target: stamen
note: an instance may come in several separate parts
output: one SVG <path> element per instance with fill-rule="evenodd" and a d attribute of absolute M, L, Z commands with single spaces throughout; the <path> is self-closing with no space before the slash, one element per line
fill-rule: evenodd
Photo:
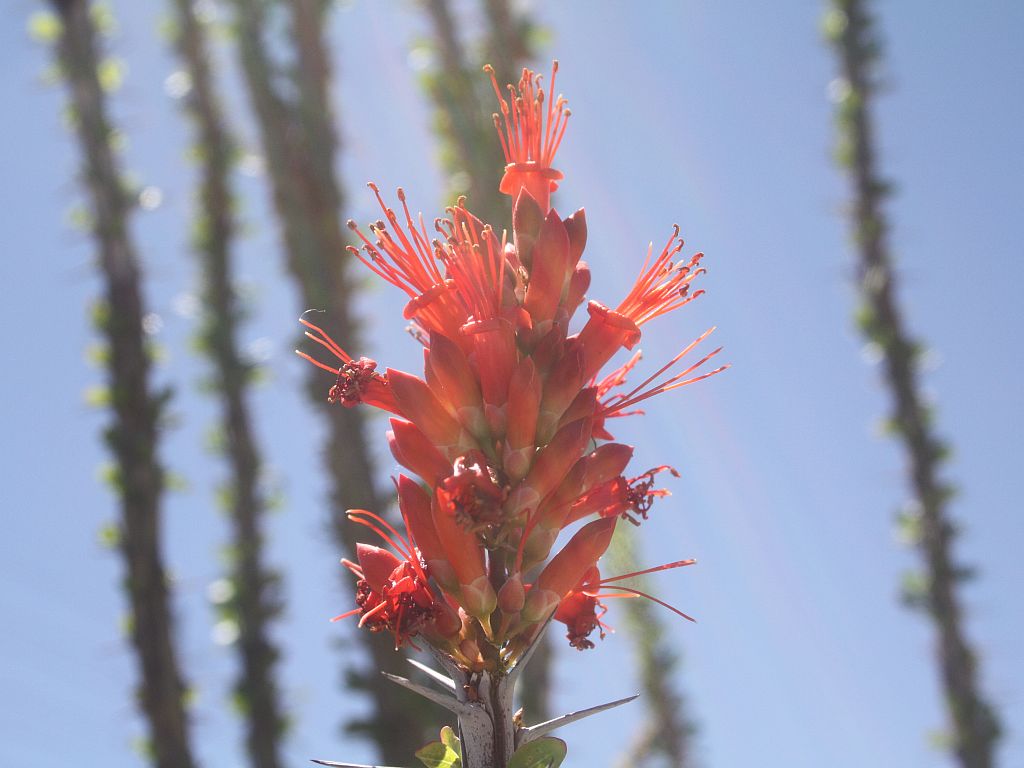
<path fill-rule="evenodd" d="M 646 598 L 664 607 L 683 618 L 695 623 L 697 620 L 671 605 L 645 592 L 631 588 L 619 586 L 615 588 L 636 596 Z M 617 595 L 607 595 L 606 598 L 613 598 Z"/>
<path fill-rule="evenodd" d="M 393 526 L 374 513 L 364 510 L 349 510 L 346 514 L 349 519 L 371 529 L 394 548 L 397 553 L 402 555 L 403 559 L 411 561 L 415 558 L 412 546 Z M 381 526 L 392 534 L 406 546 L 400 546 L 383 530 Z M 362 519 L 365 515 L 369 520 Z"/>
<path fill-rule="evenodd" d="M 376 185 L 370 181 L 368 185 L 373 192 L 388 222 L 378 221 L 370 225 L 370 230 L 377 238 L 376 244 L 365 236 L 354 221 L 350 220 L 347 225 L 360 239 L 368 258 L 357 248 L 349 245 L 348 250 L 375 274 L 403 290 L 413 299 L 435 285 L 444 281 L 437 265 L 435 255 L 431 249 L 421 217 L 419 226 L 414 222 L 408 207 L 404 190 L 398 188 L 397 195 L 402 205 L 405 222 L 404 227 L 394 210 L 387 206 Z M 397 240 L 392 237 L 387 225 L 394 231 Z"/>
<path fill-rule="evenodd" d="M 714 350 L 682 371 L 655 385 L 656 378 L 662 375 L 681 360 L 714 331 L 714 326 L 703 333 L 664 365 L 627 393 L 618 393 L 601 402 L 600 415 L 604 417 L 623 416 L 629 413 L 626 409 L 654 396 L 691 384 L 721 372 L 730 366 L 725 365 L 707 373 L 691 378 L 685 378 L 702 366 L 721 351 L 721 347 Z M 633 367 L 636 356 L 628 364 L 603 380 L 599 388 L 604 386 L 603 394 L 612 388 L 624 384 L 626 372 Z"/>
<path fill-rule="evenodd" d="M 647 575 L 658 572 L 696 564 L 696 559 L 687 559 L 685 560 L 677 561 L 639 571 L 632 572 L 627 574 L 605 578 L 593 585 L 589 584 L 584 585 L 584 589 L 593 586 L 602 586 L 629 578 L 637 577 Z"/>
<path fill-rule="evenodd" d="M 328 333 L 318 326 L 305 319 L 305 317 L 300 317 L 299 322 L 306 327 L 319 334 L 319 338 L 307 332 L 305 335 L 328 349 L 343 362 L 351 362 L 353 358 L 341 348 L 331 337 Z"/>
<path fill-rule="evenodd" d="M 638 278 L 629 294 L 616 309 L 639 326 L 656 317 L 679 308 L 700 296 L 704 291 L 689 292 L 690 283 L 706 271 L 698 266 L 703 254 L 697 253 L 686 263 L 675 263 L 671 260 L 684 248 L 684 241 L 679 238 L 679 225 L 673 225 L 673 231 L 658 257 L 652 263 L 653 245 L 649 245 L 648 252 Z"/>
<path fill-rule="evenodd" d="M 362 609 L 361 607 L 357 607 L 344 613 L 334 617 L 329 620 L 332 622 L 336 622 L 342 620 L 351 616 L 359 613 Z"/>
<path fill-rule="evenodd" d="M 338 369 L 330 366 L 317 360 L 305 352 L 299 350 L 295 350 L 296 354 L 321 369 L 334 374 L 338 374 Z"/>

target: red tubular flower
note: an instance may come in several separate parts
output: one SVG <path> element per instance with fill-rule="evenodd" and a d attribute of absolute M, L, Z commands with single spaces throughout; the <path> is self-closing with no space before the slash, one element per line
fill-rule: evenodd
<path fill-rule="evenodd" d="M 414 423 L 439 450 L 455 455 L 461 454 L 463 448 L 470 447 L 471 443 L 463 438 L 464 431 L 458 421 L 450 415 L 448 411 L 423 380 L 404 372 L 388 369 L 387 373 L 393 394 L 407 418 Z"/>
<path fill-rule="evenodd" d="M 454 342 L 437 332 L 430 334 L 429 346 L 426 350 L 426 370 L 432 372 L 439 382 L 445 403 L 467 430 L 479 439 L 485 438 L 487 433 L 487 424 L 484 413 L 484 405 L 479 384 L 462 349 Z"/>
<path fill-rule="evenodd" d="M 635 525 L 641 524 L 639 518 L 645 519 L 655 499 L 670 495 L 667 490 L 653 488 L 655 475 L 667 470 L 675 477 L 679 477 L 679 473 L 673 468 L 666 466 L 659 466 L 629 480 L 621 476 L 609 480 L 595 487 L 576 501 L 572 506 L 563 524 L 568 525 L 589 515 L 596 513 L 603 517 L 619 516 Z"/>
<path fill-rule="evenodd" d="M 460 198 L 428 232 L 421 214 L 414 217 L 400 188 L 396 213 L 371 183 L 382 217 L 362 229 L 350 222 L 359 247 L 351 249 L 366 267 L 408 296 L 403 314 L 424 350 L 423 377 L 391 369 L 381 373 L 372 359 L 351 357 L 320 328 L 304 319 L 308 338 L 330 353 L 330 364 L 299 353 L 334 377 L 327 399 L 349 408 L 364 402 L 394 413 L 387 442 L 397 462 L 423 482 L 402 474 L 395 482 L 405 535 L 370 512 L 354 511 L 351 517 L 381 535 L 391 549 L 360 545 L 349 567 L 358 576 L 356 609 L 362 627 L 394 633 L 397 646 L 419 635 L 468 672 L 497 672 L 513 663 L 550 615 L 567 626 L 569 643 L 579 649 L 592 647 L 591 633 L 603 630 L 604 599 L 650 595 L 617 584 L 622 579 L 689 563 L 685 561 L 604 580 L 597 569 L 620 517 L 638 525 L 665 490 L 653 487 L 662 466 L 630 478 L 631 447 L 609 441 L 608 420 L 634 413 L 643 401 L 722 371 L 700 372 L 718 349 L 691 364 L 683 361 L 707 332 L 631 390 L 625 383 L 640 359 L 639 351 L 612 373 L 601 371 L 620 350 L 638 347 L 645 322 L 679 308 L 700 294 L 690 286 L 701 272 L 700 254 L 682 261 L 678 227 L 656 256 L 652 246 L 635 282 L 618 306 L 589 301 L 581 331 L 569 337 L 572 318 L 590 290 L 590 268 L 583 259 L 589 233 L 583 209 L 563 219 L 550 203 L 562 174 L 552 166 L 569 117 L 565 99 L 546 94 L 536 74 L 526 69 L 506 100 L 494 81 L 500 111 L 495 118 L 507 165 L 499 189 L 513 198 L 512 224 L 480 221 Z M 562 530 L 579 521 L 584 523 L 559 551 L 554 547 Z M 536 568 L 540 574 L 531 586 L 522 579 Z"/>
<path fill-rule="evenodd" d="M 398 419 L 390 419 L 392 431 L 387 434 L 388 443 L 394 457 L 398 463 L 421 477 L 426 482 L 433 485 L 451 473 L 451 464 L 415 425 L 410 422 Z"/>
<path fill-rule="evenodd" d="M 554 210 L 548 213 L 533 245 L 532 268 L 523 306 L 531 316 L 534 326 L 538 332 L 546 331 L 554 317 L 556 309 L 561 305 L 574 267 L 570 262 L 569 238 L 564 225 Z"/>
<path fill-rule="evenodd" d="M 392 394 L 386 376 L 376 373 L 377 362 L 364 357 L 356 361 L 338 345 L 324 330 L 302 317 L 300 321 L 307 329 L 305 336 L 327 349 L 342 363 L 341 367 L 335 368 L 317 360 L 307 353 L 296 351 L 299 355 L 323 370 L 337 374 L 336 383 L 330 388 L 327 399 L 329 403 L 352 407 L 360 403 L 365 403 L 401 415 L 399 408 Z"/>
<path fill-rule="evenodd" d="M 483 68 L 489 74 L 500 105 L 501 115 L 495 114 L 494 120 L 507 164 L 499 189 L 516 199 L 522 190 L 528 191 L 546 212 L 550 207 L 550 195 L 556 189 L 563 174 L 552 167 L 555 153 L 564 135 L 570 113 L 565 98 L 548 96 L 545 105 L 545 94 L 538 77 L 525 68 L 517 88 L 509 86 L 511 105 L 503 98 L 494 75 L 494 70 L 488 65 Z M 553 92 L 558 66 L 557 60 L 552 67 L 550 88 Z"/>
<path fill-rule="evenodd" d="M 605 518 L 588 524 L 576 532 L 563 549 L 554 556 L 541 572 L 536 583 L 528 593 L 522 614 L 530 621 L 542 621 L 551 613 L 562 599 L 577 585 L 605 552 L 610 544 L 617 518 Z"/>
<path fill-rule="evenodd" d="M 404 475 L 400 475 L 396 484 L 400 510 L 411 539 L 426 565 L 429 575 L 435 578 L 442 587 L 453 590 L 457 588 L 458 581 L 434 526 L 430 497 L 420 485 Z"/>
<path fill-rule="evenodd" d="M 441 612 L 427 581 L 427 577 L 410 542 L 376 514 L 360 510 L 353 510 L 348 513 L 351 519 L 374 530 L 399 553 L 401 558 L 387 550 L 366 544 L 357 544 L 357 563 L 342 559 L 343 564 L 357 576 L 356 600 L 358 607 L 334 618 L 338 620 L 360 613 L 359 627 L 368 627 L 371 631 L 388 631 L 394 633 L 396 649 L 431 625 Z"/>
<path fill-rule="evenodd" d="M 493 434 L 497 437 L 504 435 L 506 426 L 506 413 L 504 407 L 508 398 L 509 380 L 519 360 L 514 329 L 511 323 L 501 317 L 487 320 L 472 322 L 462 327 L 462 334 L 471 341 L 473 353 L 472 358 L 480 382 L 484 400 L 486 418 Z"/>
<path fill-rule="evenodd" d="M 531 467 L 536 451 L 535 437 L 542 390 L 542 382 L 532 358 L 528 357 L 522 360 L 511 377 L 507 412 L 508 420 L 505 442 L 503 448 L 503 468 L 510 481 L 515 482 L 524 477 Z"/>
<path fill-rule="evenodd" d="M 587 380 L 593 377 L 611 358 L 621 348 L 631 349 L 640 341 L 641 335 L 639 328 L 629 317 L 608 308 L 599 302 L 593 300 L 588 303 L 589 320 L 581 331 L 578 337 L 578 344 L 583 354 L 581 378 Z"/>

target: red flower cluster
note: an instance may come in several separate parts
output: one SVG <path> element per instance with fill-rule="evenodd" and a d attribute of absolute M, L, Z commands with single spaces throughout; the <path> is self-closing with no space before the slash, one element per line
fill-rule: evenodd
<path fill-rule="evenodd" d="M 393 413 L 388 441 L 396 461 L 409 471 L 395 481 L 406 536 L 367 511 L 354 511 L 349 516 L 379 533 L 395 551 L 360 545 L 356 563 L 344 562 L 358 577 L 356 610 L 362 626 L 392 632 L 398 645 L 419 634 L 471 670 L 509 663 L 551 616 L 566 624 L 573 647 L 593 647 L 588 635 L 602 627 L 603 598 L 642 595 L 628 588 L 601 589 L 627 576 L 601 580 L 597 568 L 620 517 L 638 525 L 665 490 L 653 487 L 661 466 L 631 478 L 625 473 L 634 449 L 613 440 L 608 419 L 633 414 L 641 401 L 719 372 L 695 373 L 717 350 L 679 371 L 679 363 L 708 333 L 628 392 L 625 379 L 639 361 L 639 353 L 603 377 L 600 372 L 618 351 L 637 346 L 643 324 L 700 296 L 689 286 L 701 274 L 700 255 L 678 260 L 683 244 L 676 229 L 656 256 L 650 251 L 630 292 L 614 309 L 589 300 L 586 323 L 572 334 L 569 321 L 584 302 L 591 271 L 582 257 L 588 236 L 584 210 L 562 219 L 549 202 L 562 174 L 551 165 L 570 116 L 564 97 L 550 98 L 537 75 L 527 70 L 505 99 L 490 73 L 501 108 L 495 119 L 507 163 L 500 189 L 514 200 L 511 231 L 499 232 L 473 215 L 462 198 L 428 231 L 422 217 L 413 218 L 399 189 L 400 214 L 390 207 L 371 183 L 384 217 L 369 226 L 369 235 L 350 222 L 363 247 L 349 249 L 371 270 L 409 295 L 404 314 L 424 348 L 424 376 L 388 369 L 381 374 L 372 359 L 354 359 L 306 319 L 307 335 L 335 356 L 341 366 L 307 358 L 337 377 L 328 399 L 345 407 L 366 403 Z M 562 531 L 584 522 L 552 557 L 552 551 Z"/>

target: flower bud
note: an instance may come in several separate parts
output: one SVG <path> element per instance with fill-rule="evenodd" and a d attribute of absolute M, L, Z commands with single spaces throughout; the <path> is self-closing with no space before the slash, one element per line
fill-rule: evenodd
<path fill-rule="evenodd" d="M 396 484 L 400 509 L 412 540 L 426 564 L 430 573 L 444 589 L 454 589 L 457 585 L 453 570 L 446 557 L 444 549 L 434 527 L 429 494 L 417 483 L 406 475 L 400 475 Z"/>
<path fill-rule="evenodd" d="M 563 221 L 569 240 L 569 246 L 570 264 L 578 265 L 586 246 L 587 240 L 587 225 L 585 210 L 581 208 Z"/>
<path fill-rule="evenodd" d="M 467 612 L 481 621 L 485 621 L 493 612 L 497 604 L 497 597 L 487 576 L 484 575 L 467 584 L 465 583 L 460 586 L 459 600 Z"/>
<path fill-rule="evenodd" d="M 530 621 L 540 621 L 577 585 L 605 552 L 610 544 L 617 518 L 606 518 L 585 525 L 574 535 L 562 550 L 555 555 L 542 571 L 527 597 L 523 612 L 523 617 Z"/>
<path fill-rule="evenodd" d="M 524 305 L 531 316 L 535 327 L 540 326 L 554 317 L 555 311 L 560 304 L 572 270 L 572 266 L 569 261 L 569 241 L 564 225 L 553 209 L 548 214 L 545 219 L 533 248 L 533 258 L 528 287 Z"/>
<path fill-rule="evenodd" d="M 435 332 L 430 334 L 430 345 L 426 351 L 427 359 L 427 370 L 432 370 L 438 381 L 444 398 L 461 423 L 473 434 L 478 437 L 486 436 L 487 430 L 480 387 L 465 355 L 457 344 L 442 334 Z"/>
<path fill-rule="evenodd" d="M 582 302 L 591 282 L 591 273 L 588 264 L 581 260 L 575 267 L 570 280 L 567 294 L 564 302 L 564 306 L 570 317 L 576 310 Z"/>
<path fill-rule="evenodd" d="M 380 592 L 389 581 L 393 572 L 402 562 L 388 550 L 364 543 L 357 543 L 356 548 L 358 562 L 363 574 L 363 577 L 375 592 Z"/>
<path fill-rule="evenodd" d="M 539 452 L 530 471 L 523 484 L 533 489 L 539 499 L 543 499 L 561 483 L 572 466 L 580 458 L 590 439 L 591 419 L 584 418 L 571 423 L 560 429 L 548 445 Z"/>
<path fill-rule="evenodd" d="M 542 210 L 537 201 L 527 189 L 522 189 L 514 199 L 512 220 L 515 245 L 520 261 L 528 270 L 532 268 L 533 256 L 533 248 L 545 219 L 545 210 Z"/>
<path fill-rule="evenodd" d="M 452 417 L 424 381 L 410 374 L 388 368 L 388 378 L 393 392 L 403 412 L 423 433 L 434 445 L 446 450 L 459 443 L 462 429 L 458 422 Z"/>
<path fill-rule="evenodd" d="M 389 421 L 393 430 L 387 433 L 388 444 L 393 456 L 398 463 L 416 474 L 429 484 L 434 485 L 451 473 L 451 464 L 413 423 L 393 418 Z"/>
<path fill-rule="evenodd" d="M 537 445 L 544 445 L 551 439 L 564 412 L 580 392 L 584 380 L 583 371 L 584 353 L 579 344 L 574 343 L 567 346 L 561 358 L 553 367 L 545 384 L 541 403 L 537 429 Z"/>
<path fill-rule="evenodd" d="M 507 411 L 508 419 L 503 459 L 503 467 L 510 480 L 514 482 L 525 476 L 531 465 L 536 451 L 535 446 L 536 428 L 542 391 L 542 383 L 532 359 L 527 357 L 522 360 L 511 378 Z"/>
<path fill-rule="evenodd" d="M 460 603 L 469 613 L 478 618 L 483 618 L 492 612 L 496 603 L 496 596 L 487 578 L 484 563 L 483 550 L 475 534 L 465 528 L 457 522 L 453 511 L 445 508 L 435 495 L 431 508 L 434 526 L 448 561 L 451 565 L 458 583 Z"/>
<path fill-rule="evenodd" d="M 498 592 L 498 606 L 504 613 L 511 614 L 517 613 L 522 609 L 525 602 L 526 593 L 522 580 L 521 573 L 517 573 L 507 579 Z"/>
<path fill-rule="evenodd" d="M 434 621 L 434 631 L 441 636 L 449 640 L 457 639 L 462 629 L 462 622 L 457 610 L 447 603 L 442 601 L 435 606 L 437 611 Z"/>
<path fill-rule="evenodd" d="M 462 327 L 462 334 L 470 339 L 473 351 L 472 361 L 480 381 L 487 420 L 495 436 L 503 436 L 505 431 L 505 411 L 503 407 L 507 403 L 509 383 L 513 371 L 519 362 L 514 330 L 512 324 L 500 317 L 468 323 Z"/>

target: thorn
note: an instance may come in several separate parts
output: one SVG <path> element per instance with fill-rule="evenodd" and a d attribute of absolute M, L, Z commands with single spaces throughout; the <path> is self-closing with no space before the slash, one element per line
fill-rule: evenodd
<path fill-rule="evenodd" d="M 639 697 L 638 693 L 628 697 L 604 704 L 570 713 L 530 727 L 522 728 L 518 731 L 516 741 L 517 747 L 528 743 L 556 729 L 593 715 L 630 702 Z"/>
<path fill-rule="evenodd" d="M 383 676 L 394 683 L 414 692 L 460 716 L 464 715 L 473 711 L 472 707 L 465 703 L 460 702 L 451 696 L 433 690 L 402 677 L 385 672 L 381 672 Z"/>
<path fill-rule="evenodd" d="M 406 660 L 412 665 L 449 689 L 455 690 L 456 686 L 454 680 L 447 676 L 422 663 L 415 659 L 410 658 Z"/>

